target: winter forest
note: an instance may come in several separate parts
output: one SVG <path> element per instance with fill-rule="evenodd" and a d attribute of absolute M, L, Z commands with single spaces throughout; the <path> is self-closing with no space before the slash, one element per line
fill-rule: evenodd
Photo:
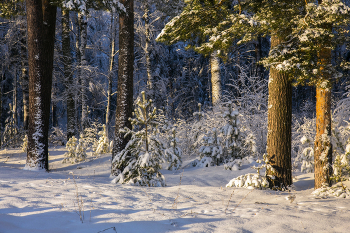
<path fill-rule="evenodd" d="M 284 232 L 287 228 L 292 232 L 345 232 L 349 228 L 348 217 L 350 213 L 350 81 L 350 1 L 345 0 L 76 0 L 1 0 L 0 8 L 0 232 L 170 232 Z M 284 220 L 278 223 L 272 219 L 283 216 Z"/>

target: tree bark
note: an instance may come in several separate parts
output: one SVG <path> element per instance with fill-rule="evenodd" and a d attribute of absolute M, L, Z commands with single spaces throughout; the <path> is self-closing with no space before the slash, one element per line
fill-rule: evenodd
<path fill-rule="evenodd" d="M 109 126 L 111 103 L 112 90 L 113 78 L 113 68 L 114 64 L 115 48 L 116 27 L 115 18 L 115 12 L 112 11 L 111 14 L 111 30 L 110 49 L 110 62 L 109 67 L 108 82 L 107 99 L 106 118 L 106 133 L 108 140 L 109 138 Z"/>
<path fill-rule="evenodd" d="M 134 4 L 133 0 L 121 0 L 120 2 L 124 5 L 126 9 L 126 13 L 120 14 L 119 19 L 119 50 L 118 73 L 117 102 L 115 135 L 112 154 L 112 160 L 118 152 L 124 149 L 129 139 L 130 138 L 124 138 L 124 135 L 119 132 L 119 130 L 125 127 L 131 128 L 131 123 L 128 119 L 132 117 L 133 103 L 133 75 L 134 53 Z"/>
<path fill-rule="evenodd" d="M 26 44 L 27 44 L 26 40 L 26 36 L 24 32 L 21 41 L 21 72 L 21 76 L 20 80 L 22 89 L 23 103 L 23 124 L 24 130 L 28 130 L 28 126 L 29 108 L 29 85 L 28 70 L 27 51 Z"/>
<path fill-rule="evenodd" d="M 329 40 L 324 42 L 324 44 L 320 44 L 320 49 L 318 55 L 318 64 L 320 72 L 320 76 L 319 80 L 316 85 L 316 134 L 314 148 L 314 155 L 315 177 L 315 189 L 320 188 L 324 185 L 331 186 L 332 164 L 332 155 L 331 132 L 331 88 L 332 90 L 331 76 L 327 70 L 327 66 L 331 65 L 331 51 L 330 47 L 331 41 Z M 326 30 L 330 30 L 333 28 L 329 25 L 325 27 Z M 323 1 L 318 1 L 320 5 Z"/>
<path fill-rule="evenodd" d="M 64 69 L 65 85 L 67 93 L 67 142 L 71 137 L 76 136 L 76 114 L 74 94 L 73 85 L 73 78 L 71 66 L 72 58 L 71 59 L 70 37 L 69 14 L 69 10 L 62 10 L 62 47 L 63 57 Z"/>
<path fill-rule="evenodd" d="M 145 23 L 145 50 L 144 48 L 145 53 L 146 63 L 147 79 L 148 99 L 150 99 L 154 100 L 154 82 L 151 69 L 151 60 L 150 55 L 151 51 L 150 50 L 151 46 L 150 23 L 150 17 L 149 15 L 150 11 L 148 2 L 146 0 L 145 5 L 145 11 L 143 16 Z"/>
<path fill-rule="evenodd" d="M 82 130 L 84 131 L 85 128 L 88 127 L 88 117 L 87 96 L 87 78 L 85 70 L 87 65 L 86 55 L 87 35 L 87 22 L 86 18 L 87 17 L 80 13 L 78 15 L 81 34 L 80 35 L 80 47 L 79 47 L 81 66 L 80 72 L 81 90 L 81 97 L 82 113 L 81 118 Z"/>
<path fill-rule="evenodd" d="M 269 88 L 268 107 L 268 124 L 267 147 L 267 153 L 269 162 L 273 168 L 273 169 L 268 170 L 268 175 L 274 176 L 276 178 L 270 180 L 270 187 L 276 186 L 280 188 L 285 187 L 292 184 L 291 161 L 291 131 L 292 109 L 292 87 L 290 78 L 285 74 L 275 69 L 271 68 L 270 71 L 269 83 L 268 88 Z M 278 46 L 283 40 L 275 35 L 271 35 L 271 48 Z"/>
<path fill-rule="evenodd" d="M 55 31 L 56 11 L 56 7 L 49 4 L 49 0 L 26 0 L 27 18 L 28 50 L 29 78 L 29 112 L 28 147 L 26 165 L 26 169 L 43 169 L 48 170 L 48 136 L 50 112 L 52 77 Z"/>
<path fill-rule="evenodd" d="M 221 91 L 221 87 L 220 68 L 220 60 L 218 56 L 217 55 L 217 51 L 216 51 L 212 53 L 210 58 L 211 74 L 212 94 L 212 102 L 213 106 L 220 102 L 222 94 Z"/>

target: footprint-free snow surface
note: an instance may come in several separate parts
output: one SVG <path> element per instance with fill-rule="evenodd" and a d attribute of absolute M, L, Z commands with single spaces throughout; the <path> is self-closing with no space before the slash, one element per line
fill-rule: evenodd
<path fill-rule="evenodd" d="M 50 148 L 50 173 L 23 170 L 26 156 L 23 152 L 16 150 L 1 150 L 0 155 L 0 232 L 21 233 L 25 232 L 46 233 L 78 232 L 129 233 L 196 232 L 323 232 L 350 232 L 350 200 L 346 198 L 336 198 L 318 199 L 311 195 L 314 183 L 312 174 L 295 174 L 295 189 L 291 193 L 266 190 L 252 190 L 241 188 L 226 188 L 225 185 L 233 178 L 243 174 L 256 172 L 247 165 L 238 171 L 226 171 L 223 166 L 204 168 L 187 168 L 176 171 L 161 170 L 166 178 L 167 187 L 141 187 L 111 183 L 110 172 L 110 154 L 94 157 L 89 154 L 87 161 L 79 164 L 62 164 L 65 147 Z M 292 202 L 285 197 L 296 195 Z"/>

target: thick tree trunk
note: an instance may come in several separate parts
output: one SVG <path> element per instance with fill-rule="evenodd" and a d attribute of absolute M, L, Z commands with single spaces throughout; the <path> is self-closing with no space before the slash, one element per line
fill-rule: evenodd
<path fill-rule="evenodd" d="M 79 19 L 80 29 L 81 32 L 80 37 L 80 45 L 79 49 L 80 53 L 81 68 L 80 72 L 81 92 L 81 97 L 82 113 L 81 118 L 82 130 L 84 130 L 87 126 L 88 128 L 88 116 L 87 95 L 87 76 L 85 71 L 87 64 L 86 56 L 87 34 L 87 23 L 86 16 L 83 15 L 79 13 L 78 15 Z"/>
<path fill-rule="evenodd" d="M 108 140 L 109 138 L 109 130 L 110 124 L 109 126 L 110 115 L 111 103 L 113 74 L 114 59 L 115 53 L 115 47 L 116 27 L 116 23 L 114 19 L 115 19 L 115 12 L 112 11 L 111 14 L 111 30 L 110 49 L 110 61 L 109 68 L 108 81 L 107 100 L 106 119 L 106 133 Z"/>
<path fill-rule="evenodd" d="M 221 92 L 221 87 L 220 68 L 220 60 L 218 56 L 217 55 L 217 51 L 216 51 L 212 53 L 210 58 L 211 74 L 212 94 L 212 102 L 213 106 L 220 102 L 222 93 Z"/>
<path fill-rule="evenodd" d="M 13 121 L 15 126 L 18 126 L 17 113 L 17 69 L 14 76 L 13 85 L 13 105 L 12 103 L 13 109 L 12 108 L 13 117 Z M 12 133 L 17 134 L 17 132 L 16 128 L 13 129 L 16 131 Z"/>
<path fill-rule="evenodd" d="M 133 104 L 133 75 L 134 53 L 134 4 L 133 0 L 121 0 L 121 3 L 126 7 L 126 13 L 120 14 L 119 19 L 119 47 L 118 76 L 117 99 L 116 120 L 115 135 L 112 154 L 112 160 L 118 152 L 124 149 L 129 139 L 130 138 L 124 138 L 124 135 L 119 132 L 119 130 L 125 127 L 131 128 L 131 124 L 129 120 L 132 116 Z"/>
<path fill-rule="evenodd" d="M 73 77 L 71 67 L 72 58 L 71 60 L 70 36 L 69 15 L 69 10 L 62 10 L 62 43 L 63 59 L 64 67 L 65 85 L 67 93 L 67 142 L 71 137 L 76 136 L 76 114 L 74 94 L 73 85 Z"/>
<path fill-rule="evenodd" d="M 274 169 L 268 170 L 268 175 L 272 175 L 276 178 L 271 180 L 270 186 L 285 187 L 292 184 L 291 161 L 291 131 L 292 109 L 292 87 L 290 79 L 286 74 L 280 72 L 275 69 L 271 68 L 270 71 L 269 83 L 268 88 L 269 88 L 268 107 L 268 124 L 267 147 L 267 151 L 268 159 L 273 168 Z M 283 41 L 274 34 L 271 38 L 271 48 L 278 46 Z"/>
<path fill-rule="evenodd" d="M 27 18 L 28 50 L 29 76 L 29 118 L 28 141 L 28 148 L 26 164 L 26 169 L 44 169 L 48 170 L 48 136 L 50 112 L 51 90 L 52 81 L 53 59 L 55 33 L 56 7 L 49 4 L 49 0 L 26 0 Z"/>

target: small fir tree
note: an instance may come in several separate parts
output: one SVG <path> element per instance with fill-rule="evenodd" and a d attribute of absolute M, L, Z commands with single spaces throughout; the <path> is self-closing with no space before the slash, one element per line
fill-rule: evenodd
<path fill-rule="evenodd" d="M 76 139 L 73 135 L 68 141 L 66 145 L 66 148 L 69 150 L 64 155 L 65 158 L 63 159 L 62 163 L 68 163 L 66 162 L 75 163 L 76 155 L 77 137 Z"/>
<path fill-rule="evenodd" d="M 112 162 L 112 174 L 117 177 L 112 181 L 115 183 L 124 183 L 142 186 L 165 186 L 165 178 L 160 172 L 160 163 L 164 161 L 163 156 L 164 147 L 163 143 L 159 138 L 156 128 L 158 124 L 157 120 L 156 108 L 151 109 L 152 100 L 146 100 L 145 93 L 143 90 L 142 95 L 142 99 L 138 98 L 136 103 L 137 107 L 134 112 L 136 117 L 130 120 L 133 127 L 133 131 L 126 127 L 119 132 L 126 137 L 131 136 L 130 140 L 122 151 L 116 154 Z"/>
<path fill-rule="evenodd" d="M 176 136 L 176 130 L 174 127 L 171 131 L 171 134 L 169 138 L 170 140 L 170 145 L 164 152 L 166 161 L 169 163 L 168 170 L 177 170 L 181 167 L 182 163 L 181 157 L 182 155 L 182 151 L 180 147 L 178 145 L 179 140 L 178 139 Z"/>
<path fill-rule="evenodd" d="M 106 127 L 107 126 L 103 125 L 103 130 L 101 130 L 98 134 L 100 137 L 98 143 L 98 145 L 96 149 L 96 154 L 102 154 L 109 153 L 110 151 L 110 147 L 108 138 L 106 132 Z"/>
<path fill-rule="evenodd" d="M 81 138 L 80 137 L 78 145 L 76 147 L 76 157 L 75 162 L 78 162 L 85 161 L 87 156 L 86 151 L 87 146 L 85 140 Z"/>

